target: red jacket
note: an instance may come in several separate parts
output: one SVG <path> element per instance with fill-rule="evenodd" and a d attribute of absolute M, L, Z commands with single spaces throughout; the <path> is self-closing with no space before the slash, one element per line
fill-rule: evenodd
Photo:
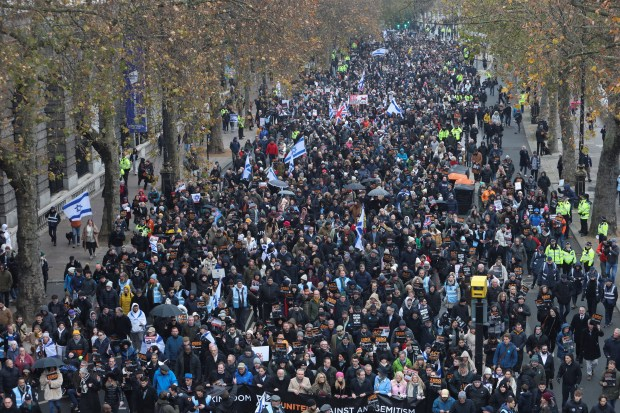
<path fill-rule="evenodd" d="M 271 141 L 272 142 L 269 142 L 266 148 L 266 154 L 269 155 L 277 156 L 279 152 L 279 150 L 277 145 L 275 142 Z"/>

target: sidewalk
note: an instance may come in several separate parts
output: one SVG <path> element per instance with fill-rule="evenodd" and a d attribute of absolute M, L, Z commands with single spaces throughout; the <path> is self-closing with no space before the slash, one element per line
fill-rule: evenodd
<path fill-rule="evenodd" d="M 40 232 L 41 249 L 46 255 L 49 265 L 49 274 L 48 297 L 52 294 L 63 294 L 62 285 L 64 276 L 63 271 L 71 255 L 81 262 L 82 266 L 88 265 L 92 268 L 100 261 L 107 251 L 107 240 L 100 239 L 100 247 L 97 251 L 97 257 L 90 261 L 87 251 L 80 247 L 76 248 L 69 246 L 65 234 L 71 230 L 69 222 L 64 215 L 57 231 L 57 247 L 53 246 L 46 229 Z M 232 160 L 229 148 L 231 140 L 239 134 L 236 130 L 221 133 L 225 150 L 223 154 L 210 154 L 210 162 L 218 161 L 224 170 Z M 99 226 L 101 225 L 101 213 L 103 209 L 104 201 L 101 193 L 91 194 L 91 204 L 95 223 Z M 129 198 L 130 202 L 138 192 L 138 177 L 131 172 L 128 181 Z M 160 173 L 163 157 L 155 155 L 151 158 L 154 164 L 156 177 Z M 256 132 L 247 130 L 245 134 L 247 140 Z M 181 158 L 185 155 L 182 143 L 179 149 Z M 131 237 L 131 231 L 126 234 L 128 244 Z M 114 202 L 118 203 L 118 195 Z"/>
<path fill-rule="evenodd" d="M 597 202 L 594 198 L 598 168 L 603 142 L 600 133 L 601 124 L 597 122 L 594 129 L 595 134 L 588 139 L 587 126 L 586 127 L 586 138 L 584 143 L 589 149 L 589 153 L 592 159 L 593 166 L 591 168 L 590 175 L 593 182 L 586 182 L 586 192 L 589 194 L 591 202 Z M 595 231 L 590 231 L 587 237 L 580 235 L 580 221 L 576 209 L 573 209 L 573 222 L 569 225 L 570 236 L 577 242 L 571 246 L 576 252 L 578 260 L 582 251 L 588 241 L 592 243 L 593 248 L 596 249 L 598 242 Z M 551 190 L 558 190 L 559 174 L 557 168 L 557 163 L 559 158 L 562 153 L 562 145 L 558 138 L 557 146 L 558 152 L 547 155 L 541 157 L 541 167 L 540 172 L 545 171 L 552 183 Z M 536 138 L 535 136 L 537 125 L 531 123 L 531 111 L 526 108 L 523 118 L 522 125 L 524 129 L 530 151 L 535 150 L 536 146 Z M 600 263 L 597 255 L 595 258 L 595 268 L 600 272 Z M 620 288 L 620 281 L 617 277 L 616 283 Z M 578 134 L 579 127 L 578 122 L 575 130 Z M 616 204 L 616 213 L 618 213 L 618 207 Z M 559 136 L 559 132 L 555 136 Z"/>

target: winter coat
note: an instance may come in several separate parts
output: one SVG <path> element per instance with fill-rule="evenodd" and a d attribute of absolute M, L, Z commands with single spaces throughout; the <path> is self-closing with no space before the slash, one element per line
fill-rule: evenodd
<path fill-rule="evenodd" d="M 46 370 L 40 377 L 40 386 L 44 391 L 44 399 L 48 401 L 55 400 L 60 400 L 62 397 L 62 390 L 63 376 L 59 370 L 54 371 Z"/>
<path fill-rule="evenodd" d="M 131 333 L 137 333 L 144 332 L 147 322 L 145 313 L 140 309 L 140 305 L 137 303 L 132 304 L 132 308 L 137 307 L 138 312 L 131 311 L 128 313 L 128 317 L 131 323 Z"/>
<path fill-rule="evenodd" d="M 125 286 L 124 289 L 124 293 L 120 295 L 120 306 L 123 310 L 123 312 L 125 315 L 129 314 L 131 307 L 132 300 L 134 295 L 130 290 L 130 286 Z"/>
<path fill-rule="evenodd" d="M 201 364 L 200 360 L 198 356 L 191 351 L 188 356 L 186 352 L 181 352 L 178 356 L 174 370 L 177 377 L 184 377 L 186 373 L 191 373 L 194 379 L 194 382 L 199 383 L 201 382 Z M 189 371 L 185 371 L 185 364 L 184 360 L 185 356 L 190 357 L 189 366 Z"/>
<path fill-rule="evenodd" d="M 90 376 L 85 379 L 80 380 L 79 388 L 77 389 L 80 393 L 79 406 L 80 412 L 97 412 L 101 411 L 101 406 L 99 397 L 98 392 L 100 388 L 99 382 L 91 376 Z"/>
<path fill-rule="evenodd" d="M 599 341 L 599 337 L 602 337 L 604 334 L 602 330 L 596 326 L 591 330 L 587 329 L 582 332 L 581 339 L 581 343 L 584 360 L 595 360 L 601 357 L 601 350 Z"/>

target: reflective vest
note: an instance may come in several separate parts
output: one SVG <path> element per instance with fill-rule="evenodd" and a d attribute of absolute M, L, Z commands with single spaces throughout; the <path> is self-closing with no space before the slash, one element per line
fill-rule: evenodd
<path fill-rule="evenodd" d="M 458 141 L 462 140 L 461 139 L 461 137 L 462 129 L 458 127 L 453 129 L 452 129 L 451 133 L 454 138 Z"/>
<path fill-rule="evenodd" d="M 584 199 L 583 199 L 579 202 L 578 209 L 578 215 L 579 213 L 581 219 L 586 219 L 589 217 L 590 213 L 590 205 L 588 201 Z"/>
<path fill-rule="evenodd" d="M 592 266 L 594 261 L 594 250 L 592 250 L 592 248 L 585 247 L 583 251 L 580 260 L 581 263 L 585 265 Z"/>
<path fill-rule="evenodd" d="M 552 257 L 553 261 L 556 265 L 562 265 L 564 261 L 564 257 L 563 250 L 558 247 L 552 249 L 550 244 L 546 249 L 544 254 L 548 257 Z"/>
<path fill-rule="evenodd" d="M 615 294 L 616 286 L 614 285 L 613 284 L 609 290 L 606 285 L 604 288 L 604 298 L 605 300 L 609 300 L 610 302 L 614 302 L 615 300 Z"/>
<path fill-rule="evenodd" d="M 443 130 L 439 131 L 438 137 L 440 141 L 442 141 L 449 137 L 449 133 L 451 133 L 446 129 L 441 129 Z"/>
<path fill-rule="evenodd" d="M 160 304 L 162 301 L 162 297 L 160 289 L 160 285 L 158 282 L 151 287 L 153 291 L 153 302 L 156 304 Z"/>
<path fill-rule="evenodd" d="M 455 282 L 455 284 L 454 285 L 450 285 L 446 283 L 444 287 L 446 292 L 446 299 L 448 303 L 452 304 L 456 304 L 458 301 L 458 295 L 457 291 L 458 287 Z"/>
<path fill-rule="evenodd" d="M 15 401 L 16 406 L 19 408 L 23 403 L 25 395 L 30 395 L 31 397 L 33 396 L 32 391 L 32 389 L 30 385 L 26 385 L 24 390 L 23 393 L 19 386 L 12 389 L 14 395 Z M 34 403 L 34 399 L 33 397 L 33 401 Z"/>
<path fill-rule="evenodd" d="M 120 166 L 121 170 L 127 170 L 131 169 L 131 163 L 129 159 L 125 157 L 123 157 L 120 161 Z"/>
<path fill-rule="evenodd" d="M 563 263 L 567 265 L 575 264 L 576 260 L 576 255 L 574 250 L 566 251 L 568 250 L 563 250 Z"/>
<path fill-rule="evenodd" d="M 566 216 L 570 215 L 571 207 L 570 202 L 566 201 L 560 201 L 556 207 L 556 211 L 557 213 L 563 215 L 561 216 Z"/>
<path fill-rule="evenodd" d="M 597 233 L 600 235 L 607 236 L 608 234 L 608 229 L 609 227 L 607 222 L 601 222 L 598 227 Z"/>

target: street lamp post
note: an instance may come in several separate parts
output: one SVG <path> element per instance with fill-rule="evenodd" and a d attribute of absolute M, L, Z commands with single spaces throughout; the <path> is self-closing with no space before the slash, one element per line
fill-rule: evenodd
<path fill-rule="evenodd" d="M 586 84 L 585 73 L 586 69 L 585 64 L 585 58 L 581 64 L 581 80 L 580 91 L 581 95 L 580 102 L 580 123 L 579 128 L 580 126 L 579 135 L 579 151 L 581 151 L 584 145 L 585 116 L 585 94 Z"/>

